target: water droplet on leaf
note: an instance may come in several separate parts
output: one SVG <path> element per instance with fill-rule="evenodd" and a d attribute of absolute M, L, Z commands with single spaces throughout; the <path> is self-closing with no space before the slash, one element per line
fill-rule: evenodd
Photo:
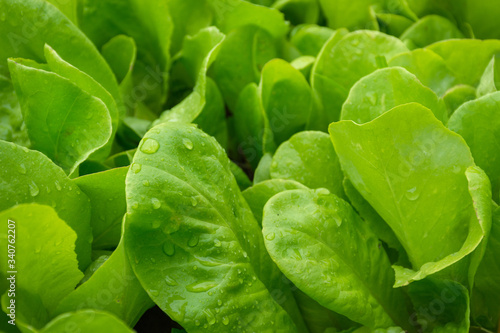
<path fill-rule="evenodd" d="M 202 282 L 197 282 L 186 286 L 186 290 L 190 292 L 196 292 L 194 293 L 204 292 L 209 290 L 217 286 L 218 285 L 216 282 L 212 281 L 204 281 Z"/>
<path fill-rule="evenodd" d="M 160 146 L 158 142 L 154 139 L 150 138 L 147 138 L 142 144 L 140 148 L 141 151 L 147 154 L 153 154 L 157 152 Z"/>
<path fill-rule="evenodd" d="M 194 247 L 198 244 L 199 240 L 199 236 L 197 235 L 193 235 L 188 241 L 188 246 L 193 247 Z"/>
<path fill-rule="evenodd" d="M 26 174 L 27 170 L 26 172 L 26 168 L 25 165 L 21 163 L 22 164 L 20 164 L 18 169 L 19 173 L 24 174 Z"/>
<path fill-rule="evenodd" d="M 39 193 L 39 189 L 37 185 L 32 181 L 29 185 L 29 187 L 30 195 L 34 197 L 38 195 Z"/>
<path fill-rule="evenodd" d="M 406 198 L 411 201 L 417 200 L 419 196 L 419 192 L 417 191 L 417 187 L 414 187 L 410 189 L 405 193 Z"/>
<path fill-rule="evenodd" d="M 370 104 L 372 105 L 376 105 L 377 101 L 377 96 L 375 92 L 371 91 L 366 94 L 366 95 Z"/>
<path fill-rule="evenodd" d="M 192 150 L 194 146 L 192 141 L 190 139 L 184 138 L 183 141 L 184 146 L 189 150 Z"/>
<path fill-rule="evenodd" d="M 267 240 L 271 241 L 275 239 L 275 234 L 276 233 L 272 232 L 268 234 L 267 233 L 266 238 Z"/>
<path fill-rule="evenodd" d="M 206 309 L 202 311 L 205 313 L 206 317 L 206 319 L 209 325 L 214 325 L 216 323 L 216 319 L 214 315 L 209 309 Z"/>
<path fill-rule="evenodd" d="M 171 256 L 174 255 L 175 251 L 175 249 L 174 244 L 173 244 L 170 242 L 165 242 L 163 245 L 163 251 L 167 256 Z"/>
<path fill-rule="evenodd" d="M 142 167 L 141 164 L 137 163 L 133 163 L 131 166 L 131 170 L 136 174 L 140 172 Z"/>
<path fill-rule="evenodd" d="M 165 280 L 167 284 L 167 285 L 172 286 L 177 286 L 178 284 L 176 280 L 169 276 L 167 276 L 166 275 Z"/>
<path fill-rule="evenodd" d="M 161 207 L 161 203 L 159 199 L 155 198 L 152 198 L 151 201 L 152 204 L 154 209 L 159 209 Z"/>

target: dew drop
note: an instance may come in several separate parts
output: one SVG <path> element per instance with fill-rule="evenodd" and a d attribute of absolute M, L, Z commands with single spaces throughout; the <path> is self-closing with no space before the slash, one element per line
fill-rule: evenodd
<path fill-rule="evenodd" d="M 88 112 L 85 117 L 85 119 L 89 120 L 93 117 L 93 113 L 92 112 Z"/>
<path fill-rule="evenodd" d="M 27 171 L 25 165 L 21 163 L 22 164 L 20 164 L 18 169 L 19 173 L 24 174 L 26 174 Z"/>
<path fill-rule="evenodd" d="M 190 139 L 184 138 L 183 141 L 184 146 L 189 150 L 192 150 L 194 146 L 192 141 Z"/>
<path fill-rule="evenodd" d="M 452 173 L 459 174 L 461 171 L 461 167 L 457 165 L 455 165 L 452 170 L 454 172 Z"/>
<path fill-rule="evenodd" d="M 29 185 L 30 195 L 34 197 L 38 195 L 39 193 L 39 189 L 37 185 L 32 181 Z"/>
<path fill-rule="evenodd" d="M 191 197 L 191 203 L 193 207 L 197 206 L 198 202 L 196 198 L 195 197 Z"/>
<path fill-rule="evenodd" d="M 216 323 L 216 319 L 214 315 L 209 309 L 206 309 L 202 311 L 205 313 L 207 321 L 209 325 L 214 325 Z"/>
<path fill-rule="evenodd" d="M 329 195 L 331 193 L 328 189 L 324 188 L 320 188 L 316 190 L 316 193 L 320 195 Z"/>
<path fill-rule="evenodd" d="M 148 180 L 144 180 L 143 182 L 143 186 L 148 187 L 150 186 L 150 184 Z"/>
<path fill-rule="evenodd" d="M 417 191 L 417 187 L 414 187 L 410 189 L 405 193 L 406 198 L 411 201 L 417 200 L 419 196 L 419 193 Z"/>
<path fill-rule="evenodd" d="M 154 289 L 150 289 L 149 292 L 151 295 L 155 297 L 159 295 L 159 291 Z"/>
<path fill-rule="evenodd" d="M 60 191 L 61 191 L 62 188 L 58 181 L 55 181 L 54 184 L 57 190 Z"/>
<path fill-rule="evenodd" d="M 228 317 L 223 317 L 222 319 L 222 323 L 227 326 L 229 324 L 229 320 Z"/>
<path fill-rule="evenodd" d="M 150 138 L 148 138 L 144 140 L 140 148 L 141 151 L 147 154 L 153 154 L 157 152 L 160 146 L 157 140 Z"/>
<path fill-rule="evenodd" d="M 136 174 L 140 172 L 142 167 L 141 164 L 137 163 L 133 163 L 131 166 L 131 170 Z"/>
<path fill-rule="evenodd" d="M 268 234 L 267 233 L 266 238 L 267 240 L 271 241 L 275 239 L 275 234 L 276 233 L 272 232 Z"/>
<path fill-rule="evenodd" d="M 293 250 L 296 256 L 297 261 L 298 260 L 302 260 L 303 259 L 301 254 L 299 250 L 300 249 L 294 248 Z"/>
<path fill-rule="evenodd" d="M 221 247 L 222 245 L 221 241 L 219 239 L 215 239 L 214 242 L 214 246 L 217 247 Z"/>
<path fill-rule="evenodd" d="M 222 302 L 219 298 L 217 302 L 218 306 L 221 306 L 222 304 Z"/>
<path fill-rule="evenodd" d="M 163 252 L 168 256 L 173 256 L 175 252 L 175 249 L 174 244 L 173 244 L 170 242 L 165 242 L 163 245 Z"/>
<path fill-rule="evenodd" d="M 166 275 L 165 280 L 167 284 L 167 285 L 172 286 L 177 286 L 178 284 L 176 280 L 169 276 L 167 276 Z"/>
<path fill-rule="evenodd" d="M 154 209 L 159 209 L 161 207 L 161 203 L 159 199 L 155 198 L 152 198 L 151 201 L 152 204 Z"/>
<path fill-rule="evenodd" d="M 199 241 L 199 236 L 197 235 L 193 235 L 188 241 L 188 246 L 193 247 L 197 246 Z"/>
<path fill-rule="evenodd" d="M 371 91 L 366 94 L 366 95 L 371 105 L 376 105 L 377 101 L 377 96 L 375 92 Z"/>
<path fill-rule="evenodd" d="M 205 281 L 201 282 L 198 282 L 190 284 L 186 286 L 186 290 L 190 292 L 196 292 L 194 293 L 204 292 L 209 290 L 217 286 L 218 285 L 216 282 L 212 281 Z"/>
<path fill-rule="evenodd" d="M 333 218 L 338 227 L 340 227 L 343 221 L 341 217 L 337 215 L 334 215 Z"/>
<path fill-rule="evenodd" d="M 155 220 L 152 224 L 152 228 L 154 229 L 158 229 L 161 225 L 161 221 L 157 220 Z"/>
<path fill-rule="evenodd" d="M 41 252 L 41 247 L 39 244 L 35 249 L 34 253 L 35 252 L 37 254 Z"/>

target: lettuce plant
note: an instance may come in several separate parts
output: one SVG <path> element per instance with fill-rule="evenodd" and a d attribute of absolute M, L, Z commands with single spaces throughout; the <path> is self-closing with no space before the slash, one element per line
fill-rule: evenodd
<path fill-rule="evenodd" d="M 149 0 L 0 0 L 0 290 L 1 300 L 0 333 L 114 332 L 453 333 L 500 332 L 500 70 L 498 56 L 500 49 L 499 5 L 492 0 Z"/>

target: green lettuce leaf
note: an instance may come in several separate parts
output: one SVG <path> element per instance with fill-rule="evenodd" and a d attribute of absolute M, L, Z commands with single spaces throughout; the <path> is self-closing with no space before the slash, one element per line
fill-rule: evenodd
<path fill-rule="evenodd" d="M 278 9 L 280 11 L 285 15 L 285 19 L 291 22 L 291 24 L 296 25 L 303 23 L 317 23 L 319 18 L 320 11 L 319 4 L 316 0 L 276 0 L 272 6 L 272 8 Z"/>
<path fill-rule="evenodd" d="M 90 257 L 92 238 L 92 233 L 90 225 L 90 205 L 88 197 L 67 177 L 62 169 L 57 166 L 47 157 L 40 152 L 29 150 L 11 143 L 0 141 L 0 162 L 3 166 L 1 171 L 0 184 L 2 191 L 0 195 L 0 212 L 16 205 L 26 203 L 36 203 L 53 207 L 59 217 L 73 229 L 77 235 L 75 250 L 77 254 L 80 269 L 84 270 L 90 262 Z"/>
<path fill-rule="evenodd" d="M 154 122 L 155 125 L 164 122 L 174 122 L 191 123 L 199 116 L 206 104 L 207 86 L 207 77 L 206 75 L 208 68 L 216 58 L 221 44 L 225 37 L 216 27 L 210 27 L 200 31 L 195 36 L 191 36 L 186 37 L 182 53 L 179 56 L 184 63 L 186 68 L 189 68 L 189 74 L 193 81 L 196 82 L 192 92 L 181 102 L 171 109 L 164 112 L 157 121 Z"/>
<path fill-rule="evenodd" d="M 49 157 L 69 174 L 73 173 L 81 163 L 87 159 L 93 153 L 108 143 L 113 132 L 110 112 L 102 100 L 93 96 L 67 79 L 57 74 L 33 67 L 31 63 L 18 59 L 8 61 L 15 89 L 20 102 L 26 127 L 32 144 L 32 148 L 40 151 Z"/>
<path fill-rule="evenodd" d="M 470 317 L 469 295 L 467 289 L 458 283 L 448 280 L 440 280 L 429 278 L 412 283 L 408 288 L 408 292 L 416 311 L 410 316 L 409 321 L 413 327 L 418 327 L 422 332 L 445 333 L 468 333 L 470 325 Z"/>
<path fill-rule="evenodd" d="M 21 109 L 11 81 L 9 78 L 0 75 L 0 140 L 10 141 L 23 146 L 29 147 L 30 145 L 29 139 L 23 119 Z"/>
<path fill-rule="evenodd" d="M 323 0 L 319 0 L 327 20 L 329 26 L 334 29 L 344 27 L 351 30 L 366 29 L 379 29 L 377 20 L 374 14 L 374 7 L 380 12 L 387 12 L 404 16 L 412 20 L 417 20 L 416 16 L 408 6 L 407 1 L 397 0 L 390 1 L 384 0 L 339 0 L 335 1 Z"/>
<path fill-rule="evenodd" d="M 436 95 L 432 90 L 421 84 L 417 77 L 412 74 L 405 69 L 400 67 L 390 67 L 377 70 L 359 80 L 351 89 L 346 101 L 342 107 L 341 120 L 352 120 L 357 123 L 361 124 L 371 121 L 385 112 L 399 105 L 415 102 L 420 104 L 430 109 L 439 120 L 446 124 L 448 119 L 445 105 Z"/>
<path fill-rule="evenodd" d="M 167 96 L 168 84 L 168 71 L 170 67 L 170 38 L 173 29 L 173 25 L 168 6 L 166 1 L 155 0 L 146 2 L 138 0 L 117 1 L 109 0 L 87 0 L 83 2 L 80 28 L 94 43 L 99 49 L 117 35 L 126 35 L 132 37 L 137 44 L 137 60 L 133 71 L 134 81 L 134 92 L 128 102 L 127 109 L 134 109 L 137 103 L 143 103 L 155 113 L 161 112 Z"/>
<path fill-rule="evenodd" d="M 416 22 L 405 31 L 400 37 L 400 39 L 413 48 L 422 48 L 436 42 L 443 40 L 464 38 L 465 37 L 454 23 L 444 17 L 436 15 L 430 15 L 424 17 Z"/>
<path fill-rule="evenodd" d="M 495 54 L 486 68 L 482 76 L 479 84 L 477 88 L 477 93 L 478 97 L 484 96 L 484 95 L 498 91 L 498 87 L 500 87 L 500 79 L 499 74 L 500 69 L 499 69 L 497 60 L 499 56 L 498 54 Z"/>
<path fill-rule="evenodd" d="M 110 116 L 112 125 L 112 133 L 110 139 L 104 147 L 94 153 L 90 158 L 94 160 L 103 160 L 109 156 L 120 119 L 119 110 L 115 100 L 113 98 L 101 85 L 92 78 L 65 61 L 48 45 L 45 45 L 45 56 L 48 65 L 51 71 L 69 80 L 78 87 L 92 96 L 98 98 L 105 104 Z"/>
<path fill-rule="evenodd" d="M 91 277 L 63 299 L 57 307 L 55 314 L 58 315 L 68 312 L 83 310 L 84 309 L 105 311 L 114 315 L 129 325 L 133 327 L 146 310 L 154 305 L 153 303 L 137 279 L 130 265 L 124 249 L 123 243 L 120 244 L 110 257 L 94 272 Z"/>
<path fill-rule="evenodd" d="M 494 330 L 498 326 L 500 315 L 500 283 L 497 278 L 500 274 L 500 265 L 498 259 L 500 252 L 500 208 L 496 207 L 494 211 L 493 216 L 491 231 L 485 251 L 483 259 L 477 271 L 471 302 L 472 312 L 472 316 L 476 322 L 489 329 Z"/>
<path fill-rule="evenodd" d="M 464 274 L 469 266 L 469 260 L 461 260 L 476 249 L 487 234 L 491 223 L 491 214 L 490 210 L 491 190 L 489 182 L 483 171 L 475 166 L 469 148 L 461 137 L 445 128 L 427 108 L 415 103 L 411 103 L 394 108 L 369 123 L 358 125 L 350 121 L 341 121 L 330 126 L 330 134 L 343 169 L 354 186 L 389 225 L 408 254 L 413 269 L 396 266 L 396 286 L 401 286 L 435 273 L 455 264 L 444 275 L 459 279 L 464 283 L 472 283 L 473 275 Z"/>
<path fill-rule="evenodd" d="M 323 46 L 328 40 L 335 32 L 335 31 L 329 28 L 312 24 L 303 24 L 299 25 L 292 30 L 290 34 L 290 40 L 293 45 L 304 55 L 317 56 L 321 50 Z"/>
<path fill-rule="evenodd" d="M 397 66 L 405 68 L 419 79 L 421 83 L 430 88 L 439 96 L 442 96 L 449 89 L 458 83 L 457 79 L 451 69 L 446 64 L 443 58 L 428 49 L 417 49 L 412 51 L 400 54 L 394 57 L 388 62 L 389 66 Z"/>
<path fill-rule="evenodd" d="M 267 115 L 262 104 L 261 96 L 259 87 L 255 83 L 251 83 L 244 88 L 239 97 L 234 114 L 234 125 L 238 149 L 244 155 L 247 162 L 255 169 L 256 169 L 260 162 L 266 155 L 272 153 L 276 148 L 273 133 L 271 129 Z"/>
<path fill-rule="evenodd" d="M 0 218 L 3 222 L 0 233 L 1 248 L 7 253 L 8 235 L 12 235 L 7 227 L 7 220 L 14 220 L 15 230 L 15 267 L 6 271 L 2 271 L 2 281 L 12 276 L 9 272 L 15 269 L 15 297 L 11 297 L 7 292 L 2 295 L 2 309 L 7 312 L 13 298 L 15 302 L 15 313 L 17 322 L 23 327 L 31 326 L 38 329 L 42 328 L 54 316 L 56 307 L 63 297 L 70 293 L 84 275 L 78 269 L 78 263 L 75 252 L 76 234 L 57 214 L 52 207 L 33 203 L 15 206 L 0 213 Z M 2 266 L 7 268 L 7 256 L 2 257 Z"/>
<path fill-rule="evenodd" d="M 261 101 L 269 122 L 270 129 L 272 130 L 274 139 L 278 145 L 289 139 L 292 135 L 304 129 L 309 118 L 312 108 L 312 92 L 304 76 L 297 70 L 284 60 L 276 59 L 267 63 L 262 70 L 262 75 L 259 90 Z"/>
<path fill-rule="evenodd" d="M 92 229 L 93 239 L 92 247 L 94 250 L 99 249 L 113 249 L 118 245 L 121 235 L 121 229 L 123 216 L 126 212 L 125 187 L 125 179 L 128 169 L 127 167 L 122 167 L 87 175 L 74 179 L 75 184 L 89 197 L 91 205 L 91 217 L 90 221 Z"/>
<path fill-rule="evenodd" d="M 233 30 L 246 25 L 254 25 L 263 29 L 276 38 L 284 36 L 288 30 L 288 22 L 284 20 L 284 15 L 279 11 L 273 8 L 268 8 L 250 3 L 242 0 L 206 0 L 211 8 L 214 15 L 214 20 L 217 27 L 226 34 Z"/>
<path fill-rule="evenodd" d="M 125 245 L 132 266 L 141 283 L 155 303 L 171 317 L 192 332 L 239 330 L 259 331 L 272 324 L 276 332 L 292 332 L 305 330 L 295 302 L 283 277 L 266 252 L 259 226 L 247 205 L 230 170 L 230 163 L 225 153 L 215 140 L 191 125 L 165 123 L 152 128 L 142 141 L 126 179 L 127 211 L 125 230 Z M 279 302 L 272 297 L 279 297 Z"/>
<path fill-rule="evenodd" d="M 311 85 L 320 102 L 322 108 L 327 118 L 328 123 L 339 120 L 342 105 L 347 97 L 350 89 L 359 79 L 381 67 L 386 67 L 389 60 L 398 54 L 408 51 L 407 47 L 398 39 L 382 33 L 373 31 L 358 31 L 347 34 L 342 30 L 338 30 L 325 45 L 318 56 L 312 72 Z"/>
<path fill-rule="evenodd" d="M 500 144 L 500 120 L 498 116 L 498 109 L 500 106 L 500 91 L 468 102 L 459 107 L 452 116 L 448 124 L 448 128 L 461 135 L 465 140 L 470 148 L 473 157 L 476 164 L 484 170 L 490 179 L 492 187 L 493 199 L 498 202 L 500 189 L 500 152 L 498 148 Z"/>
<path fill-rule="evenodd" d="M 311 131 L 304 131 L 296 134 L 278 148 L 272 160 L 270 172 L 271 178 L 293 180 L 303 184 L 311 189 L 326 188 L 332 193 L 340 197 L 344 195 L 342 183 L 344 176 L 340 168 L 339 161 L 329 137 L 326 133 Z"/>
<path fill-rule="evenodd" d="M 66 313 L 59 316 L 52 321 L 39 332 L 42 333 L 62 333 L 67 332 L 68 328 L 76 327 L 81 330 L 86 332 L 103 333 L 131 333 L 135 332 L 124 323 L 112 315 L 107 312 L 92 310 L 81 310 L 74 312 Z"/>
<path fill-rule="evenodd" d="M 500 52 L 500 40 L 485 40 L 485 41 L 474 39 L 453 39 L 435 43 L 426 47 L 443 58 L 447 66 L 451 69 L 458 80 L 458 83 L 467 84 L 476 87 L 479 83 L 482 75 L 486 67 L 491 60 L 494 54 Z"/>
<path fill-rule="evenodd" d="M 293 180 L 279 179 L 270 179 L 258 183 L 242 192 L 243 196 L 248 204 L 259 224 L 262 225 L 263 211 L 264 207 L 268 200 L 278 193 L 289 190 L 300 189 L 307 189 L 307 187 Z"/>
<path fill-rule="evenodd" d="M 7 58 L 28 58 L 40 62 L 44 61 L 44 45 L 48 44 L 64 59 L 75 67 L 86 73 L 102 85 L 113 97 L 116 101 L 120 101 L 121 97 L 116 80 L 109 66 L 89 39 L 67 18 L 55 7 L 47 1 L 41 0 L 14 1 L 2 0 L 0 4 L 3 20 L 0 20 L 0 74 L 7 74 Z M 62 4 L 61 0 L 57 2 Z"/>
<path fill-rule="evenodd" d="M 282 192 L 269 200 L 264 209 L 263 232 L 267 249 L 273 259 L 284 273 L 295 285 L 318 303 L 355 321 L 372 328 L 381 328 L 393 326 L 397 324 L 407 326 L 407 315 L 401 290 L 390 288 L 394 283 L 394 276 L 387 257 L 377 238 L 357 215 L 349 204 L 326 190 L 295 190 Z"/>
<path fill-rule="evenodd" d="M 273 38 L 266 30 L 253 25 L 245 25 L 228 33 L 220 48 L 219 53 L 210 70 L 210 75 L 218 85 L 229 109 L 235 112 L 237 101 L 243 89 L 252 82 L 257 84 L 260 78 L 262 67 L 270 60 L 277 56 L 277 47 Z"/>
<path fill-rule="evenodd" d="M 446 105 L 450 118 L 453 113 L 463 104 L 469 101 L 477 99 L 477 93 L 475 88 L 471 86 L 462 84 L 453 87 L 446 91 L 446 92 L 443 96 L 443 100 Z"/>

